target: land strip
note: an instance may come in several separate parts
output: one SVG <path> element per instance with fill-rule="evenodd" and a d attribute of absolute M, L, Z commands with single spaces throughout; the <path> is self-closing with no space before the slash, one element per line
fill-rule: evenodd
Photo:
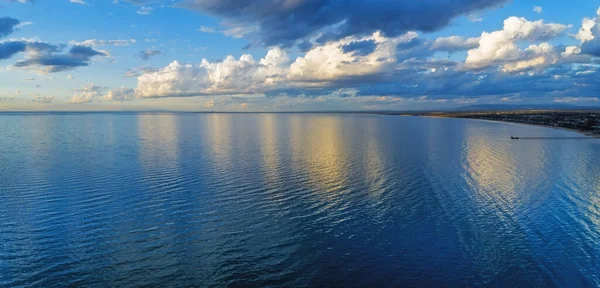
<path fill-rule="evenodd" d="M 580 132 L 589 136 L 600 137 L 600 111 L 577 110 L 569 111 L 562 110 L 558 111 L 544 110 L 526 110 L 522 111 L 493 111 L 471 112 L 431 112 L 418 115 L 423 116 L 427 116 L 463 118 L 510 122 L 537 125 L 566 129 Z"/>

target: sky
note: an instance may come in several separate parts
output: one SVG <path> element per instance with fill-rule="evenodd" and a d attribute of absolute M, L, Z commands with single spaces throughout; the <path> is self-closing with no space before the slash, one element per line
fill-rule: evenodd
<path fill-rule="evenodd" d="M 532 105 L 566 104 L 580 106 L 600 106 L 600 3 L 596 0 L 417 0 L 411 1 L 389 0 L 0 0 L 0 111 L 310 111 L 357 110 L 442 110 L 485 104 Z"/>

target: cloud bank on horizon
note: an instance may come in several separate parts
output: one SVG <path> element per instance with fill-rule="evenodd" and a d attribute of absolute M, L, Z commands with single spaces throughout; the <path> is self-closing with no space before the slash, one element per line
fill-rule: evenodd
<path fill-rule="evenodd" d="M 0 84 L 0 110 L 252 110 L 259 111 L 304 110 L 388 110 L 445 109 L 472 104 L 531 104 L 568 103 L 584 106 L 599 106 L 600 28 L 600 7 L 591 0 L 583 0 L 576 6 L 553 0 L 529 5 L 503 0 L 444 0 L 430 1 L 358 0 L 350 1 L 328 0 L 124 0 L 93 4 L 89 1 L 7 0 L 0 15 L 0 59 L 2 63 Z M 72 15 L 52 12 L 74 9 Z"/>

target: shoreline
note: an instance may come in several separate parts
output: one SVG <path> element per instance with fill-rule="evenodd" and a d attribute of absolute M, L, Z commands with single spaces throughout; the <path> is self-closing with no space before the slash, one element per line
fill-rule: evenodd
<path fill-rule="evenodd" d="M 482 121 L 486 121 L 500 123 L 505 123 L 521 125 L 534 126 L 548 128 L 573 132 L 583 135 L 592 139 L 600 139 L 600 134 L 587 132 L 582 130 L 564 127 L 547 125 L 540 124 L 515 121 L 498 120 L 472 117 L 457 117 L 445 115 L 441 116 L 432 116 L 422 115 L 426 117 L 443 118 L 464 119 Z"/>

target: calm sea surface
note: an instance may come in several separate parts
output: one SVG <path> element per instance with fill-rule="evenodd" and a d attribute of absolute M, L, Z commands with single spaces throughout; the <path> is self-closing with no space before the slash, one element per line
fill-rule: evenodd
<path fill-rule="evenodd" d="M 470 120 L 368 115 L 248 114 L 0 114 L 0 286 L 197 286 L 278 287 L 332 286 L 349 287 L 405 286 L 600 286 L 600 140 L 510 140 L 510 136 L 573 137 L 577 133 L 540 127 Z"/>

